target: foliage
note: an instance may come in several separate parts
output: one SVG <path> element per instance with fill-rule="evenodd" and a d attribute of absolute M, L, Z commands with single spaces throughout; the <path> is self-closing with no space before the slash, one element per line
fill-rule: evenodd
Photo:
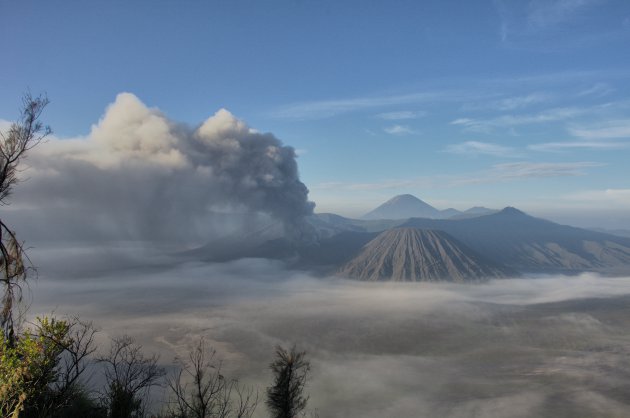
<path fill-rule="evenodd" d="M 266 404 L 273 418 L 295 418 L 306 406 L 308 398 L 303 395 L 304 388 L 308 374 L 310 370 L 310 362 L 305 359 L 306 352 L 298 352 L 294 345 L 289 351 L 282 347 L 276 346 L 276 359 L 269 365 L 274 375 L 274 384 L 267 389 L 267 397 Z"/>
<path fill-rule="evenodd" d="M 55 380 L 60 356 L 66 347 L 72 345 L 69 336 L 70 325 L 65 321 L 38 317 L 37 332 L 27 332 L 18 338 L 15 344 L 10 344 L 3 335 L 0 339 L 0 412 L 4 416 L 15 416 L 27 406 L 36 403 L 36 399 L 48 389 L 48 385 Z"/>
<path fill-rule="evenodd" d="M 81 378 L 85 371 L 88 358 L 94 351 L 93 339 L 95 332 L 91 324 L 73 320 L 60 320 L 45 317 L 38 318 L 32 330 L 28 329 L 16 337 L 13 344 L 9 344 L 4 336 L 0 336 L 0 416 L 44 417 L 61 415 L 63 410 L 72 406 L 76 400 L 87 400 L 87 396 L 83 393 Z"/>

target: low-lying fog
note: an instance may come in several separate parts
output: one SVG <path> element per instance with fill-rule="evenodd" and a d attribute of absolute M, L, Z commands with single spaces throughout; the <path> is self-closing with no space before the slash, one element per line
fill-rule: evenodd
<path fill-rule="evenodd" d="M 316 409 L 321 417 L 527 417 L 626 416 L 630 403 L 630 278 L 608 278 L 587 274 L 575 277 L 554 276 L 492 281 L 479 285 L 362 283 L 335 278 L 317 279 L 304 272 L 287 271 L 281 263 L 255 259 L 219 264 L 179 262 L 177 258 L 131 245 L 103 247 L 34 248 L 29 254 L 41 273 L 32 286 L 30 316 L 42 313 L 77 315 L 96 322 L 105 349 L 107 336 L 131 334 L 149 351 L 160 351 L 162 363 L 170 364 L 176 355 L 183 355 L 202 335 L 221 355 L 226 373 L 256 385 L 262 395 L 271 378 L 268 368 L 275 344 L 292 345 L 307 350 L 313 368 L 307 387 L 310 411 Z M 267 416 L 263 402 L 259 404 L 257 416 Z"/>

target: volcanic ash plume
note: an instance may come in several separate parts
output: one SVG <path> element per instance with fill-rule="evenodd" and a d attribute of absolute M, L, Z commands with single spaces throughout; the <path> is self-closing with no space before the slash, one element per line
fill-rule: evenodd
<path fill-rule="evenodd" d="M 39 222 L 55 230 L 55 234 L 88 238 L 94 235 L 152 240 L 167 239 L 207 238 L 206 234 L 220 234 L 230 227 L 249 229 L 263 213 L 281 222 L 290 236 L 303 234 L 303 218 L 312 213 L 314 204 L 308 201 L 308 189 L 299 179 L 295 152 L 272 135 L 258 133 L 223 108 L 195 129 L 171 121 L 156 109 L 147 108 L 134 94 L 121 93 L 86 138 L 67 140 L 54 139 L 32 150 L 28 162 L 28 180 L 19 186 L 14 201 L 20 210 L 16 217 L 45 213 Z"/>

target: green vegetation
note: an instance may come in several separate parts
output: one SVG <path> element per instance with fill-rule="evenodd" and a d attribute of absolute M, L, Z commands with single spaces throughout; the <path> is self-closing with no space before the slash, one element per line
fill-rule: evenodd
<path fill-rule="evenodd" d="M 60 320 L 53 318 L 38 318 L 35 326 L 16 335 L 12 344 L 2 335 L 0 342 L 0 412 L 1 416 L 18 417 L 61 417 L 70 416 L 74 413 L 92 411 L 97 409 L 96 403 L 89 398 L 80 379 L 85 372 L 89 357 L 94 351 L 93 339 L 95 331 L 90 324 L 84 324 L 77 320 Z"/>
<path fill-rule="evenodd" d="M 2 379 L 0 383 L 0 413 L 4 416 L 18 417 L 18 413 L 47 395 L 49 383 L 55 380 L 57 361 L 65 345 L 69 345 L 68 333 L 69 327 L 68 322 L 45 319 L 38 319 L 39 329 L 35 332 L 26 331 L 18 338 L 11 342 L 4 336 L 0 337 L 0 375 Z"/>

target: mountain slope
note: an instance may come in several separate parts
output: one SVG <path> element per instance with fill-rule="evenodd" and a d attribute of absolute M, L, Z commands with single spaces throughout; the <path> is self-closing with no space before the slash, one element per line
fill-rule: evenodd
<path fill-rule="evenodd" d="M 487 215 L 493 214 L 499 212 L 498 210 L 490 209 L 484 207 L 480 207 L 476 206 L 478 207 L 473 207 L 466 210 L 449 218 L 450 219 L 464 219 L 477 217 Z"/>
<path fill-rule="evenodd" d="M 514 208 L 506 208 L 494 214 L 464 219 L 450 219 L 446 220 L 419 218 L 403 220 L 360 220 L 345 218 L 330 214 L 315 215 L 309 221 L 319 233 L 319 241 L 308 244 L 299 244 L 282 238 L 280 225 L 271 225 L 265 229 L 253 231 L 246 236 L 228 236 L 217 239 L 200 248 L 185 253 L 191 258 L 212 261 L 223 261 L 247 257 L 259 257 L 291 260 L 297 267 L 315 270 L 324 274 L 335 271 L 358 255 L 366 244 L 388 228 L 407 227 L 442 231 L 487 260 L 521 273 L 574 273 L 586 271 L 595 271 L 619 275 L 630 273 L 630 238 L 562 225 L 530 216 Z"/>
<path fill-rule="evenodd" d="M 452 218 L 458 216 L 460 216 L 464 213 L 454 208 L 446 208 L 448 209 L 440 210 L 440 218 L 447 219 Z"/>
<path fill-rule="evenodd" d="M 312 215 L 307 218 L 307 222 L 314 227 L 320 238 L 327 238 L 344 231 L 367 232 L 380 232 L 386 229 L 398 226 L 410 218 L 398 219 L 382 219 L 368 220 L 347 218 L 331 213 L 321 213 Z"/>
<path fill-rule="evenodd" d="M 475 206 L 468 209 L 463 212 L 464 214 L 471 215 L 485 215 L 492 214 L 498 212 L 497 210 L 491 209 L 484 207 L 479 206 Z"/>
<path fill-rule="evenodd" d="M 514 208 L 506 208 L 497 213 L 470 219 L 451 220 L 412 219 L 401 225 L 410 227 L 443 230 L 483 256 L 501 264 L 522 272 L 570 272 L 590 270 L 623 269 L 630 269 L 630 239 L 562 225 L 530 216 Z"/>
<path fill-rule="evenodd" d="M 408 194 L 402 194 L 394 197 L 363 216 L 362 219 L 405 219 L 413 217 L 442 218 L 440 211 L 412 195 Z"/>
<path fill-rule="evenodd" d="M 489 278 L 507 276 L 507 271 L 485 260 L 444 232 L 411 228 L 394 228 L 382 233 L 365 245 L 358 255 L 339 269 L 339 275 L 369 281 L 385 280 L 398 281 L 449 281 L 458 282 L 477 281 Z"/>
<path fill-rule="evenodd" d="M 586 228 L 588 229 L 597 232 L 614 235 L 617 236 L 628 238 L 630 238 L 630 230 L 618 229 L 609 229 L 599 228 L 593 227 L 595 228 Z"/>

